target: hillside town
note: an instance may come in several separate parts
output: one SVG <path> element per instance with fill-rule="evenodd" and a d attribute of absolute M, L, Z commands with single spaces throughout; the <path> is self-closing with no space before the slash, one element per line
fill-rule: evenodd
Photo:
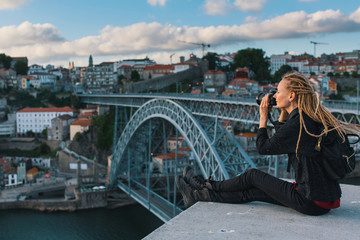
<path fill-rule="evenodd" d="M 111 109 L 97 106 L 84 106 L 76 102 L 76 94 L 88 94 L 137 93 L 150 94 L 155 92 L 185 94 L 220 96 L 231 98 L 242 97 L 255 97 L 261 92 L 266 92 L 277 86 L 276 75 L 283 74 L 290 70 L 300 72 L 308 77 L 314 89 L 321 95 L 322 99 L 337 98 L 340 86 L 343 90 L 347 86 L 355 86 L 360 72 L 360 49 L 355 51 L 332 54 L 323 54 L 317 58 L 309 54 L 293 55 L 286 53 L 263 58 L 268 67 L 272 79 L 256 79 L 256 74 L 250 66 L 238 66 L 234 63 L 238 53 L 214 54 L 199 58 L 191 53 L 188 59 L 180 57 L 178 63 L 160 64 L 147 57 L 143 59 L 126 59 L 114 62 L 105 62 L 94 64 L 93 55 L 89 56 L 88 66 L 75 66 L 72 61 L 67 68 L 50 65 L 43 66 L 36 64 L 28 65 L 28 57 L 10 57 L 2 54 L 7 60 L 0 61 L 0 142 L 0 189 L 11 189 L 27 184 L 54 183 L 65 182 L 68 187 L 74 178 L 79 185 L 80 177 L 92 184 L 89 190 L 100 190 L 106 183 L 107 164 L 106 153 L 104 159 L 97 159 L 96 153 L 85 156 L 76 151 L 75 143 L 80 141 L 83 133 L 88 133 L 95 119 L 108 113 Z M 250 155 L 255 153 L 255 138 L 254 129 L 250 129 L 247 133 L 232 128 L 229 122 L 224 121 L 223 125 L 230 132 L 235 135 L 241 145 Z M 154 156 L 152 168 L 160 173 L 164 171 L 164 159 L 168 160 L 167 168 L 172 169 L 171 161 L 175 159 L 175 143 L 173 138 L 169 138 L 167 144 L 167 155 Z M 194 160 L 185 141 L 180 139 L 177 157 L 185 163 Z M 37 107 L 31 106 L 29 102 L 18 101 L 22 93 L 37 100 Z M 29 150 L 38 148 L 42 156 L 25 156 L 21 150 Z M 353 91 L 342 96 L 346 101 L 356 101 Z M 23 194 L 8 193 L 6 197 L 19 199 Z M 45 93 L 52 97 L 52 101 L 39 98 Z M 67 194 L 69 200 L 75 197 L 71 194 Z M 13 148 L 16 153 L 5 151 Z M 63 105 L 68 98 L 69 105 Z M 180 80 L 173 84 L 172 79 Z"/>

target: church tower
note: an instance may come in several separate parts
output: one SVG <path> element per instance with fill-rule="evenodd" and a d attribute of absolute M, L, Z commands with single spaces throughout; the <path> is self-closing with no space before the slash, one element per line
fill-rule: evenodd
<path fill-rule="evenodd" d="M 91 54 L 89 57 L 89 67 L 92 67 L 93 65 L 93 59 Z"/>

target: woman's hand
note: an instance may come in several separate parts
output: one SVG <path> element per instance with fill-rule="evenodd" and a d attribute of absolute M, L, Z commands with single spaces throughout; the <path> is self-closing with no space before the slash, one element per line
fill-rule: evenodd
<path fill-rule="evenodd" d="M 260 121 L 259 128 L 266 128 L 267 126 L 268 115 L 269 109 L 269 94 L 266 94 L 263 98 L 261 103 L 259 107 L 260 117 Z"/>

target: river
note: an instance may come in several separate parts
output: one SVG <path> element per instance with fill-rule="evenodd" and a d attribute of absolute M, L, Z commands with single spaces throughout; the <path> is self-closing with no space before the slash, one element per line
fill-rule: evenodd
<path fill-rule="evenodd" d="M 0 240 L 63 240 L 67 239 L 76 240 L 94 240 L 141 239 L 163 224 L 163 222 L 140 205 L 131 205 L 115 209 L 103 209 L 83 210 L 72 212 L 44 212 L 29 210 L 10 210 L 0 211 Z"/>
<path fill-rule="evenodd" d="M 66 239 L 77 240 L 115 240 L 140 239 L 146 236 L 154 230 L 161 226 L 163 222 L 145 208 L 140 205 L 132 205 L 114 209 L 103 209 L 83 210 L 72 212 L 44 212 L 29 210 L 10 210 L 0 211 L 0 240 L 62 240 Z M 356 185 L 360 185 L 360 177 L 342 180 L 342 183 Z"/>

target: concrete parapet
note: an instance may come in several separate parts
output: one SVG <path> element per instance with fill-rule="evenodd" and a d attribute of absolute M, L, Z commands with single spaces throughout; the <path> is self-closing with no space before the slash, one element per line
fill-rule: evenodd
<path fill-rule="evenodd" d="M 360 186 L 341 185 L 343 192 L 340 208 L 331 210 L 328 214 L 321 216 L 307 216 L 288 208 L 270 204 L 258 202 L 254 202 L 245 204 L 230 204 L 203 202 L 199 202 L 190 208 L 186 210 L 148 235 L 145 239 L 154 239 L 159 240 L 164 239 L 190 239 L 194 240 L 199 239 L 289 239 L 293 240 L 316 239 L 325 239 L 330 240 L 347 239 L 351 240 L 358 239 L 360 235 Z"/>

